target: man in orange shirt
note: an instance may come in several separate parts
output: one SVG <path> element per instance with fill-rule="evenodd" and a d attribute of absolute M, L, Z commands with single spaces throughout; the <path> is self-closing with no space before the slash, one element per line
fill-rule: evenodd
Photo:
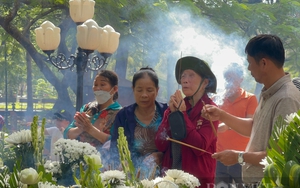
<path fill-rule="evenodd" d="M 257 106 L 257 100 L 255 95 L 246 91 L 241 88 L 241 83 L 243 79 L 244 74 L 242 66 L 236 63 L 232 63 L 225 69 L 223 74 L 226 82 L 225 86 L 225 90 L 222 102 L 220 108 L 229 113 L 239 117 L 252 117 L 254 113 Z M 244 151 L 250 138 L 241 135 L 233 130 L 223 123 L 220 123 L 218 128 L 217 151 L 218 152 L 226 150 L 233 150 Z M 241 165 L 237 164 L 230 166 L 226 166 L 219 161 L 217 162 L 215 183 L 217 185 L 222 183 L 222 185 L 227 184 L 229 188 L 231 185 L 235 185 L 235 187 L 243 187 L 242 182 Z"/>

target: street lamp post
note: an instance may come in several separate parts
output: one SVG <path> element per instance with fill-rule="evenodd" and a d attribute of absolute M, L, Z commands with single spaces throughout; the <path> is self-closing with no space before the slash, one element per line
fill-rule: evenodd
<path fill-rule="evenodd" d="M 118 48 L 120 33 L 116 32 L 111 26 L 107 25 L 104 27 L 99 27 L 97 23 L 92 18 L 94 14 L 94 10 L 95 0 L 69 0 L 70 10 L 70 15 L 72 19 L 77 25 L 77 32 L 76 37 L 78 46 L 76 55 L 72 55 L 67 58 L 64 54 L 60 53 L 56 56 L 51 56 L 60 43 L 60 28 L 57 27 L 49 21 L 45 21 L 39 28 L 35 29 L 37 45 L 48 55 L 48 60 L 58 69 L 66 69 L 73 68 L 76 64 L 77 80 L 76 103 L 76 109 L 78 112 L 83 104 L 83 80 L 84 72 L 88 69 L 94 71 L 101 69 L 106 63 L 107 58 L 111 56 L 116 50 Z M 100 53 L 100 57 L 97 55 L 91 55 L 96 50 Z"/>

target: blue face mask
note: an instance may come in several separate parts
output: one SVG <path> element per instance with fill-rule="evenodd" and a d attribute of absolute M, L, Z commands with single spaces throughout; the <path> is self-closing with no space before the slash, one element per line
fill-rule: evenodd
<path fill-rule="evenodd" d="M 111 95 L 110 93 L 112 89 L 108 92 L 109 91 L 98 90 L 100 91 L 94 91 L 94 95 L 98 103 L 99 104 L 103 104 L 107 102 L 113 95 L 113 94 Z"/>

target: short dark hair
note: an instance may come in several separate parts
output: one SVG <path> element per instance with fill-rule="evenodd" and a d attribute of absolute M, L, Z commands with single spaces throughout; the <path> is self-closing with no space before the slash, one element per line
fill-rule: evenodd
<path fill-rule="evenodd" d="M 155 85 L 156 88 L 160 87 L 159 86 L 159 81 L 158 77 L 156 73 L 152 68 L 147 66 L 147 67 L 140 68 L 140 70 L 134 74 L 132 81 L 132 86 L 134 89 L 137 80 L 141 79 L 142 78 L 146 75 L 148 75 Z"/>
<path fill-rule="evenodd" d="M 102 76 L 108 79 L 109 84 L 113 87 L 113 86 L 117 86 L 118 84 L 118 77 L 116 73 L 110 70 L 103 70 L 99 71 L 97 75 L 96 74 L 96 78 L 98 76 Z M 116 92 L 113 97 L 113 99 L 115 102 L 118 98 L 118 92 Z"/>
<path fill-rule="evenodd" d="M 256 36 L 249 40 L 249 41 L 245 48 L 245 53 L 252 57 L 258 62 L 263 58 L 266 57 L 272 60 L 277 67 L 279 68 L 283 67 L 285 59 L 285 52 L 282 41 L 281 40 L 278 36 L 270 34 L 262 34 Z"/>

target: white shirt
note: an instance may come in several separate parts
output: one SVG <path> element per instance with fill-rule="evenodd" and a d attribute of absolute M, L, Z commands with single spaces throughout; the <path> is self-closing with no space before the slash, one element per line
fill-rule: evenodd
<path fill-rule="evenodd" d="M 56 127 L 48 127 L 50 128 L 46 128 L 47 133 L 51 136 L 51 140 L 50 153 L 50 159 L 53 161 L 58 161 L 58 160 L 57 156 L 54 153 L 54 144 L 58 139 L 63 138 L 63 135 L 60 130 Z"/>

